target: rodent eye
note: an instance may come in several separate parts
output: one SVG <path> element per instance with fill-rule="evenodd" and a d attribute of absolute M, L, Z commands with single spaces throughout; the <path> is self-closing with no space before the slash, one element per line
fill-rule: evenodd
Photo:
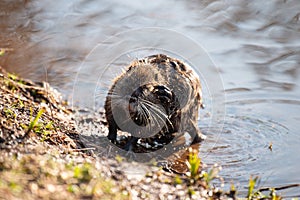
<path fill-rule="evenodd" d="M 130 111 L 131 113 L 136 111 L 137 104 L 138 102 L 137 98 L 132 98 L 134 97 L 130 98 L 128 106 L 129 113 Z"/>

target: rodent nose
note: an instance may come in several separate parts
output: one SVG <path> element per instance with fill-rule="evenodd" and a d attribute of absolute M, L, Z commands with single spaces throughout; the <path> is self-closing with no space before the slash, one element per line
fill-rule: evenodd
<path fill-rule="evenodd" d="M 167 86 L 160 85 L 159 86 L 155 86 L 154 90 L 154 94 L 158 95 L 159 100 L 163 102 L 170 102 L 172 98 L 172 93 L 169 88 L 165 87 Z"/>

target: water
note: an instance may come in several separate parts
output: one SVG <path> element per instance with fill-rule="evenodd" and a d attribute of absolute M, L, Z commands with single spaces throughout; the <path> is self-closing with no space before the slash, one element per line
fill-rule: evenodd
<path fill-rule="evenodd" d="M 144 27 L 159 27 L 174 30 L 194 40 L 205 49 L 217 67 L 203 75 L 205 66 L 201 66 L 200 71 L 207 93 L 213 85 L 204 78 L 220 74 L 224 88 L 226 112 L 222 131 L 210 124 L 211 104 L 211 94 L 205 93 L 207 109 L 201 112 L 201 119 L 199 125 L 208 138 L 201 147 L 204 162 L 210 165 L 217 162 L 224 167 L 221 173 L 227 183 L 232 180 L 241 191 L 251 175 L 258 175 L 262 178 L 260 186 L 278 186 L 299 183 L 300 161 L 299 151 L 300 131 L 300 87 L 299 71 L 300 57 L 300 21 L 300 5 L 297 0 L 251 1 L 228 1 L 224 0 L 192 1 L 160 0 L 150 3 L 135 1 L 126 2 L 114 0 L 106 1 L 92 1 L 84 0 L 55 2 L 55 1 L 5 0 L 0 2 L 0 47 L 15 49 L 0 58 L 0 65 L 24 77 L 38 81 L 46 80 L 62 92 L 67 99 L 72 99 L 74 80 L 76 80 L 81 63 L 95 45 L 106 40 L 116 33 Z M 103 69 L 104 65 L 100 59 L 92 56 L 89 60 L 91 68 L 82 68 L 86 82 L 80 86 L 88 90 L 99 80 L 89 79 L 89 74 Z M 118 66 L 122 66 L 134 58 L 144 54 L 137 52 L 120 61 Z M 118 49 L 118 43 L 106 42 L 105 47 L 110 53 L 110 49 Z M 283 195 L 300 195 L 299 188 L 287 191 L 283 191 Z M 180 55 L 189 49 L 185 48 L 180 52 L 174 52 Z M 109 86 L 111 78 L 104 78 Z M 272 143 L 272 151 L 268 148 Z M 141 41 L 136 38 L 133 42 Z"/>

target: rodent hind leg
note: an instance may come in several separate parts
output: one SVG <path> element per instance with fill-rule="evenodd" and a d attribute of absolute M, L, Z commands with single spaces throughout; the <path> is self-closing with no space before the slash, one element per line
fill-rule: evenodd
<path fill-rule="evenodd" d="M 185 131 L 188 132 L 192 139 L 192 143 L 190 144 L 194 144 L 199 143 L 206 139 L 206 136 L 202 134 L 198 127 L 196 123 L 191 120 L 189 120 L 188 125 L 188 130 Z"/>
<path fill-rule="evenodd" d="M 109 133 L 107 137 L 112 143 L 115 143 L 117 138 L 117 126 L 114 121 L 113 123 L 112 121 L 112 124 L 109 124 Z"/>

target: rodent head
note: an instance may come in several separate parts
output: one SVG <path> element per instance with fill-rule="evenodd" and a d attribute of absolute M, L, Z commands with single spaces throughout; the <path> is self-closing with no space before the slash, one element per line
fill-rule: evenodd
<path fill-rule="evenodd" d="M 170 115 L 172 111 L 170 108 L 171 103 L 175 97 L 171 90 L 167 87 L 163 85 L 146 84 L 137 88 L 132 94 L 129 101 L 128 108 L 130 115 L 131 119 L 139 126 L 148 126 L 146 125 L 154 126 L 158 126 L 167 125 Z"/>

